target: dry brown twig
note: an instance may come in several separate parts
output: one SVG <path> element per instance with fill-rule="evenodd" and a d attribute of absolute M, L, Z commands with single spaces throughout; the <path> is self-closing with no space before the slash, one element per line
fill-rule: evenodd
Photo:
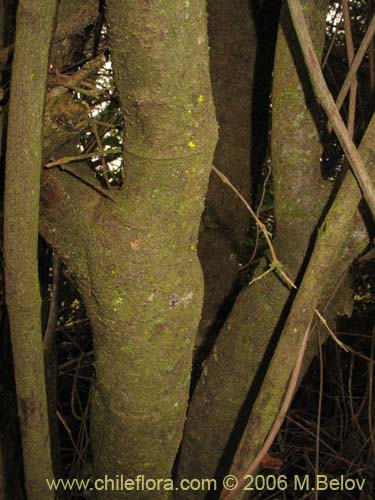
<path fill-rule="evenodd" d="M 356 77 L 359 67 L 375 34 L 375 15 L 371 21 L 365 34 L 363 38 L 360 46 L 354 58 L 344 82 L 338 96 L 336 100 L 336 105 L 338 110 L 340 110 L 343 104 L 353 81 Z M 332 130 L 332 125 L 329 124 L 328 128 L 329 132 Z"/>
<path fill-rule="evenodd" d="M 317 316 L 324 326 L 329 334 L 337 344 L 340 347 L 347 352 L 349 352 L 349 348 L 342 342 L 341 342 L 329 326 L 326 320 L 316 308 L 314 311 Z"/>
<path fill-rule="evenodd" d="M 262 192 L 258 208 L 256 212 L 259 219 L 260 213 L 263 207 L 264 202 L 267 190 L 267 185 L 272 173 L 271 165 L 269 165 L 268 171 L 266 175 L 263 183 Z M 260 234 L 260 230 L 258 225 L 256 225 L 256 238 L 254 248 L 251 256 L 247 263 L 240 267 L 241 271 L 242 271 L 251 265 L 256 255 L 258 248 Z"/>
<path fill-rule="evenodd" d="M 315 475 L 317 476 L 319 473 L 320 444 L 321 426 L 322 403 L 323 393 L 324 372 L 322 344 L 318 334 L 317 333 L 317 337 L 319 356 L 319 390 L 318 407 L 317 416 L 316 437 L 315 441 L 316 445 L 315 462 Z M 315 499 L 318 500 L 319 496 L 319 492 L 317 488 L 315 491 Z"/>
<path fill-rule="evenodd" d="M 95 152 L 79 154 L 80 155 L 68 156 L 62 157 L 57 160 L 51 161 L 44 164 L 44 168 L 60 167 L 69 163 L 78 162 L 83 160 L 88 159 L 99 157 L 102 155 L 118 154 L 122 152 L 121 148 L 114 148 L 106 150 L 100 152 L 96 151 Z"/>
<path fill-rule="evenodd" d="M 48 315 L 47 324 L 44 335 L 43 342 L 43 347 L 45 351 L 51 351 L 52 349 L 58 318 L 59 309 L 58 298 L 58 293 L 60 284 L 61 274 L 61 263 L 60 259 L 56 253 L 53 254 L 52 277 L 52 286 L 49 310 Z"/>
<path fill-rule="evenodd" d="M 108 168 L 105 157 L 105 151 L 102 145 L 102 143 L 95 120 L 91 118 L 90 117 L 90 122 L 91 128 L 93 132 L 97 143 L 98 153 L 102 166 L 102 172 L 103 176 L 107 189 L 110 189 L 111 186 L 108 177 Z"/>
<path fill-rule="evenodd" d="M 339 31 L 337 28 L 334 32 L 329 46 L 323 62 L 322 64 L 322 68 L 323 70 L 326 66 L 331 53 L 335 43 Z M 338 25 L 341 21 L 342 16 L 342 12 L 339 13 L 339 19 L 338 17 L 337 23 Z M 337 16 L 336 16 L 333 22 L 333 24 L 336 20 Z"/>
<path fill-rule="evenodd" d="M 275 270 L 279 273 L 283 280 L 291 287 L 295 289 L 297 288 L 293 281 L 291 280 L 282 268 L 282 264 L 277 257 L 274 248 L 272 244 L 271 237 L 266 227 L 259 218 L 257 214 L 246 200 L 228 178 L 219 170 L 212 164 L 212 169 L 218 176 L 239 198 L 253 217 L 257 225 L 264 236 L 270 251 L 271 257 L 271 263 L 269 268 L 265 272 L 260 275 L 255 277 L 250 283 L 250 285 L 257 281 L 261 279 L 266 275 Z"/>
<path fill-rule="evenodd" d="M 348 0 L 342 0 L 342 7 L 344 19 L 345 36 L 349 69 L 352 64 L 354 59 L 354 47 L 351 26 L 349 8 Z M 356 107 L 356 100 L 358 85 L 356 74 L 355 74 L 352 82 L 350 88 L 349 104 L 348 123 L 348 131 L 351 138 L 353 138 L 354 132 L 355 121 Z"/>

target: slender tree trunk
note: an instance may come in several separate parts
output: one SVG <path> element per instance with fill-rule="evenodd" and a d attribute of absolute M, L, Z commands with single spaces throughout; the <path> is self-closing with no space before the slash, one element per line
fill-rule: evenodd
<path fill-rule="evenodd" d="M 264 369 L 273 347 L 268 347 L 272 336 L 283 318 L 289 295 L 288 289 L 272 273 L 245 290 L 239 296 L 206 364 L 193 396 L 188 414 L 178 471 L 179 477 L 219 477 L 228 470 L 240 436 L 248 417 L 249 409 L 258 389 Z M 291 29 L 291 22 L 284 5 L 281 19 L 276 52 L 273 98 L 273 127 L 272 156 L 275 196 L 275 213 L 277 229 L 275 248 L 290 275 L 296 277 L 306 251 L 312 231 L 327 195 L 327 190 L 322 188 L 319 173 L 320 142 L 316 122 L 317 106 L 311 94 L 307 73 L 299 64 L 301 60 L 297 41 Z M 325 33 L 326 1 L 317 0 L 313 2 L 305 0 L 304 5 L 310 26 L 314 26 L 313 37 L 317 49 L 321 54 Z M 262 262 L 256 273 L 264 271 L 266 262 Z M 195 497 L 200 498 L 203 492 L 196 492 Z"/>
<path fill-rule="evenodd" d="M 229 177 L 248 198 L 251 184 L 250 175 L 251 141 L 252 135 L 251 122 L 253 91 L 253 77 L 256 53 L 256 30 L 248 0 L 210 0 L 208 4 L 208 25 L 210 49 L 210 70 L 213 94 L 219 127 L 219 139 L 214 158 L 214 165 Z M 205 294 L 201 320 L 198 331 L 197 348 L 206 342 L 204 352 L 214 339 L 206 339 L 209 333 L 214 335 L 218 311 L 231 294 L 238 275 L 240 256 L 244 246 L 244 238 L 249 225 L 249 214 L 237 197 L 212 173 L 210 179 L 200 230 L 198 252 L 205 278 Z"/>
<path fill-rule="evenodd" d="M 76 272 L 79 288 L 89 316 L 94 336 L 96 384 L 92 405 L 92 439 L 96 478 L 106 474 L 114 479 L 117 473 L 133 478 L 139 473 L 151 478 L 168 478 L 181 440 L 188 397 L 192 354 L 203 298 L 203 278 L 196 251 L 197 235 L 217 134 L 208 68 L 208 52 L 205 2 L 155 2 L 107 1 L 107 9 L 114 68 L 125 122 L 124 149 L 124 185 L 120 193 L 111 191 L 112 202 L 62 172 L 48 172 L 44 179 L 42 230 L 44 235 L 56 248 L 69 268 Z M 165 492 L 133 492 L 134 498 L 156 498 Z M 101 492 L 101 498 L 122 498 L 123 492 Z"/>
<path fill-rule="evenodd" d="M 12 345 L 21 431 L 26 487 L 29 500 L 53 499 L 53 493 L 48 490 L 45 479 L 54 477 L 50 449 L 47 403 L 44 370 L 41 327 L 41 305 L 38 275 L 38 231 L 40 175 L 42 160 L 42 134 L 44 105 L 46 90 L 49 50 L 56 7 L 56 1 L 37 1 L 21 0 L 18 6 L 16 44 L 14 57 L 9 114 L 4 210 L 4 252 L 6 299 L 10 321 Z"/>

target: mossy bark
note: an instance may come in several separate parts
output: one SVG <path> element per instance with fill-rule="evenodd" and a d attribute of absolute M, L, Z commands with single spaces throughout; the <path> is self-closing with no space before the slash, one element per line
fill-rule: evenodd
<path fill-rule="evenodd" d="M 74 272 L 89 316 L 94 336 L 96 384 L 92 405 L 92 438 L 96 477 L 122 475 L 133 477 L 140 473 L 151 478 L 168 478 L 180 443 L 188 398 L 192 353 L 203 300 L 203 279 L 196 249 L 198 229 L 217 137 L 217 131 L 209 75 L 205 2 L 165 1 L 157 2 L 109 1 L 107 7 L 113 63 L 125 123 L 124 146 L 124 185 L 120 193 L 110 193 L 116 202 L 107 200 L 66 174 L 57 172 L 47 172 L 44 181 L 42 231 Z M 155 498 L 165 492 L 133 492 L 134 498 Z M 101 498 L 122 498 L 123 492 L 101 492 Z"/>
<path fill-rule="evenodd" d="M 42 162 L 42 129 L 50 44 L 56 7 L 56 1 L 38 1 L 22 0 L 18 5 L 16 42 L 12 74 L 8 130 L 4 208 L 4 252 L 6 301 L 9 315 L 22 442 L 26 489 L 29 500 L 52 499 L 54 495 L 47 487 L 46 480 L 53 477 L 49 435 L 48 417 L 41 332 L 41 305 L 38 275 L 38 231 L 40 175 Z"/>
<path fill-rule="evenodd" d="M 253 91 L 253 81 L 257 43 L 256 30 L 248 0 L 210 0 L 208 4 L 208 26 L 210 49 L 210 71 L 213 95 L 219 128 L 219 138 L 214 157 L 214 165 L 231 179 L 231 180 L 248 200 L 250 188 L 250 168 L 252 127 L 251 122 Z M 205 294 L 201 320 L 198 331 L 197 348 L 206 341 L 207 334 L 213 327 L 219 309 L 231 293 L 238 276 L 239 263 L 244 244 L 244 238 L 249 225 L 249 214 L 240 201 L 220 180 L 216 175 L 211 174 L 199 236 L 198 253 L 202 266 L 205 282 Z"/>
<path fill-rule="evenodd" d="M 274 208 L 276 223 L 276 245 L 279 259 L 289 268 L 292 273 L 297 273 L 306 252 L 307 244 L 315 227 L 323 206 L 327 199 L 329 187 L 324 187 L 320 173 L 320 141 L 317 123 L 319 118 L 318 104 L 314 97 L 287 6 L 283 5 L 281 11 L 274 68 L 272 103 L 272 131 L 271 144 L 274 202 Z M 327 0 L 301 1 L 304 8 L 304 14 L 309 26 L 312 39 L 318 55 L 322 54 L 325 35 L 325 24 L 328 5 Z"/>
<path fill-rule="evenodd" d="M 340 258 L 346 241 L 350 239 L 350 231 L 361 197 L 361 193 L 353 176 L 349 170 L 328 213 L 320 227 L 312 255 L 285 325 L 257 399 L 254 405 L 250 419 L 231 469 L 234 474 L 242 474 L 254 458 L 262 445 L 275 419 L 279 409 L 304 336 L 308 329 L 321 296 L 325 289 L 337 281 L 341 273 L 340 266 L 333 267 Z M 368 127 L 359 149 L 363 160 L 373 177 L 374 173 L 372 166 L 374 154 L 373 149 L 373 140 L 375 128 L 375 119 L 373 118 Z"/>
<path fill-rule="evenodd" d="M 178 471 L 179 477 L 221 477 L 229 467 L 247 418 L 250 406 L 256 395 L 271 350 L 270 339 L 281 322 L 290 291 L 272 274 L 242 291 L 221 331 L 195 390 L 188 413 Z M 319 138 L 316 123 L 317 106 L 310 93 L 307 71 L 297 66 L 300 57 L 298 43 L 290 28 L 291 24 L 284 6 L 276 49 L 276 55 L 273 98 L 275 105 L 273 112 L 273 133 L 272 156 L 275 191 L 275 212 L 277 228 L 276 250 L 287 270 L 293 277 L 297 275 L 308 245 L 312 230 L 323 206 L 323 200 L 327 195 L 327 190 L 322 188 L 319 176 Z M 304 2 L 308 21 L 316 27 L 313 38 L 318 51 L 322 52 L 325 31 L 324 24 L 327 1 Z M 291 118 L 285 127 L 285 117 L 298 117 L 298 125 Z M 265 270 L 265 261 L 258 266 L 257 274 Z M 308 176 L 305 184 L 302 177 L 307 171 Z M 311 202 L 311 206 L 305 205 L 304 197 Z M 203 492 L 196 492 L 195 497 L 200 498 Z"/>

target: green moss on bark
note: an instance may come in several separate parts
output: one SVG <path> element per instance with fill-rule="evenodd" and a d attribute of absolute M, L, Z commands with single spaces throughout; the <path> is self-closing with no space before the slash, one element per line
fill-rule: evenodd
<path fill-rule="evenodd" d="M 250 409 L 245 407 L 251 398 L 255 398 L 258 387 L 252 385 L 264 358 L 268 344 L 279 322 L 290 293 L 274 275 L 269 275 L 241 293 L 222 329 L 196 388 L 189 410 L 178 471 L 179 477 L 211 477 L 223 475 L 229 467 L 238 442 L 238 437 Z M 290 26 L 284 26 L 286 13 L 284 11 L 281 22 L 288 36 L 288 42 L 281 29 L 277 40 L 273 98 L 278 103 L 273 111 L 273 138 L 272 149 L 276 204 L 275 209 L 277 232 L 275 244 L 276 252 L 290 275 L 296 276 L 307 248 L 312 229 L 320 213 L 327 190 L 322 193 L 318 177 L 320 144 L 311 103 L 307 107 L 305 90 L 308 85 L 308 72 L 301 72 L 294 57 L 298 46 L 295 40 L 290 40 Z M 318 21 L 314 34 L 322 50 L 325 14 L 321 1 L 312 2 L 305 0 L 306 13 L 312 25 Z M 312 204 L 307 209 L 305 194 Z M 202 492 L 195 492 L 195 498 L 202 498 Z M 264 416 L 270 425 L 272 418 L 270 411 L 270 417 Z M 285 121 L 289 116 L 291 121 L 286 126 Z M 263 262 L 257 272 L 264 270 Z M 299 124 L 293 123 L 297 115 Z M 305 183 L 304 174 L 308 175 Z"/>
<path fill-rule="evenodd" d="M 125 151 L 125 174 L 124 187 L 115 204 L 102 200 L 91 213 L 96 225 L 83 233 L 86 275 L 77 275 L 94 334 L 97 381 L 92 406 L 92 438 L 96 476 L 122 473 L 128 477 L 144 474 L 153 478 L 169 476 L 181 438 L 188 396 L 192 352 L 203 298 L 203 279 L 196 251 L 197 234 L 217 133 L 209 79 L 205 2 L 130 2 L 108 1 L 107 5 L 114 67 L 125 123 L 124 147 Z M 121 492 L 102 492 L 102 498 L 118 498 Z M 135 497 L 146 498 L 148 492 L 139 492 Z M 151 497 L 165 494 L 152 492 Z"/>
<path fill-rule="evenodd" d="M 336 265 L 342 255 L 345 243 L 349 238 L 349 233 L 361 196 L 359 188 L 352 174 L 348 172 L 338 193 L 319 231 L 316 243 L 302 282 L 294 302 L 273 357 L 258 398 L 253 408 L 249 423 L 243 436 L 240 447 L 232 466 L 232 473 L 241 474 L 253 460 L 267 436 L 270 422 L 275 419 L 279 409 L 304 336 L 307 330 L 323 292 L 337 282 L 342 272 L 341 266 Z M 363 160 L 367 167 L 371 167 L 373 154 L 372 150 L 375 118 L 370 123 L 359 149 Z M 369 169 L 373 176 L 373 169 Z"/>
<path fill-rule="evenodd" d="M 4 246 L 6 301 L 9 314 L 22 443 L 26 490 L 29 500 L 53 499 L 54 494 L 47 488 L 46 479 L 53 477 L 50 448 L 40 315 L 41 309 L 38 274 L 38 229 L 40 176 L 42 161 L 42 133 L 44 104 L 46 92 L 49 49 L 56 6 L 56 1 L 34 1 L 24 0 L 19 2 L 17 17 L 17 28 L 15 50 L 12 72 L 7 148 L 4 212 Z"/>
<path fill-rule="evenodd" d="M 294 32 L 287 5 L 284 3 L 281 13 L 275 58 L 272 105 L 272 140 L 271 138 L 275 213 L 279 258 L 290 267 L 293 273 L 297 272 L 305 253 L 306 247 L 328 194 L 328 188 L 324 187 L 320 174 L 320 142 L 318 126 L 319 110 L 318 104 L 313 93 L 300 49 L 298 40 Z M 304 12 L 318 57 L 321 57 L 325 36 L 325 23 L 328 4 L 326 0 L 303 1 Z"/>

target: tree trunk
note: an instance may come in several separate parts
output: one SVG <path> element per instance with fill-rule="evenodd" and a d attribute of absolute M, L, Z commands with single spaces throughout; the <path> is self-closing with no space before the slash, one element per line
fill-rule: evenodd
<path fill-rule="evenodd" d="M 6 301 L 9 315 L 22 443 L 26 490 L 29 500 L 53 499 L 54 494 L 47 488 L 46 479 L 53 479 L 53 470 L 50 449 L 48 418 L 41 331 L 41 304 L 38 275 L 38 232 L 40 176 L 42 161 L 42 134 L 44 104 L 46 93 L 49 51 L 57 2 L 24 0 L 19 3 L 17 14 L 17 31 L 11 84 L 4 203 L 4 260 Z M 22 249 L 22 257 L 18 252 Z"/>
<path fill-rule="evenodd" d="M 253 79 L 256 51 L 256 31 L 248 0 L 209 0 L 208 5 L 208 26 L 210 49 L 210 69 L 212 89 L 219 127 L 219 138 L 214 158 L 214 165 L 232 180 L 245 196 L 249 197 L 250 185 L 250 167 L 252 130 L 251 121 L 253 90 Z M 205 284 L 205 294 L 201 320 L 198 328 L 197 348 L 203 345 L 203 351 L 207 350 L 214 339 L 206 337 L 211 333 L 210 337 L 215 336 L 215 326 L 219 309 L 231 295 L 238 276 L 240 258 L 244 245 L 244 238 L 249 225 L 249 214 L 237 197 L 212 173 L 210 178 L 199 236 L 198 253 L 203 269 Z"/>
<path fill-rule="evenodd" d="M 282 321 L 288 303 L 289 291 L 275 275 L 269 274 L 240 294 L 205 365 L 191 402 L 184 437 L 178 472 L 179 477 L 220 477 L 228 470 L 240 436 L 248 417 L 249 409 L 258 389 L 268 359 L 273 348 L 270 340 Z M 327 190 L 322 188 L 319 173 L 320 142 L 316 122 L 317 105 L 312 97 L 306 70 L 298 65 L 301 58 L 297 41 L 291 29 L 291 22 L 284 5 L 276 50 L 273 98 L 273 124 L 272 157 L 275 197 L 275 213 L 277 232 L 275 244 L 276 251 L 289 274 L 296 277 L 305 254 L 311 233 L 320 213 Z M 325 30 L 326 1 L 317 0 L 313 2 L 305 0 L 305 14 L 313 31 L 314 42 L 318 52 L 322 52 Z M 265 268 L 264 260 L 256 271 L 260 274 Z M 195 497 L 200 498 L 203 492 L 196 492 Z"/>
<path fill-rule="evenodd" d="M 197 234 L 217 135 L 209 78 L 205 2 L 160 1 L 156 4 L 113 1 L 107 2 L 111 50 L 125 124 L 124 145 L 124 186 L 120 192 L 110 191 L 115 202 L 102 197 L 64 172 L 48 172 L 44 178 L 42 231 L 77 277 L 78 286 L 91 322 L 94 337 L 96 384 L 92 405 L 92 425 L 91 429 L 96 477 L 123 475 L 133 478 L 139 473 L 151 478 L 168 478 L 180 443 L 188 398 L 192 352 L 203 299 L 203 278 L 196 251 Z M 164 492 L 133 492 L 134 498 L 155 498 Z M 101 492 L 101 498 L 119 498 L 123 492 Z"/>

